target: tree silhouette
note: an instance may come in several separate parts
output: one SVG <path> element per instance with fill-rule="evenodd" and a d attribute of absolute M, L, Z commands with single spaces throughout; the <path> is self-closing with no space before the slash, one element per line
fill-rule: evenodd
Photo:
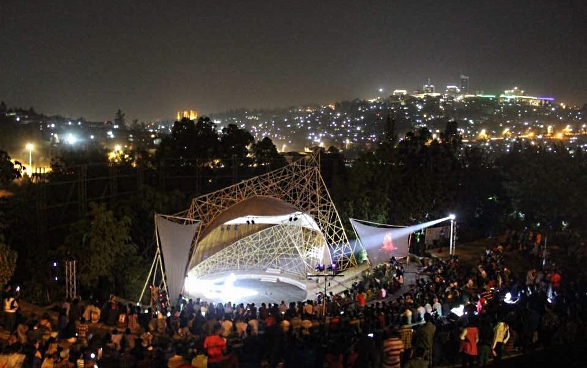
<path fill-rule="evenodd" d="M 283 166 L 286 162 L 282 155 L 279 154 L 275 145 L 269 137 L 264 137 L 263 139 L 257 142 L 253 146 L 253 153 L 256 164 L 261 167 L 265 167 L 267 169 L 276 169 Z"/>
<path fill-rule="evenodd" d="M 163 139 L 156 153 L 156 157 L 160 160 L 165 160 L 166 166 L 186 168 L 205 165 L 216 158 L 219 150 L 219 138 L 214 123 L 207 117 L 201 117 L 195 122 L 186 118 L 175 122 L 173 126 L 171 134 Z"/>
<path fill-rule="evenodd" d="M 126 127 L 125 117 L 125 113 L 122 112 L 121 109 L 118 109 L 115 115 L 114 122 L 115 125 L 118 125 L 119 129 L 125 129 Z"/>
<path fill-rule="evenodd" d="M 80 283 L 83 287 L 92 288 L 96 287 L 101 279 L 114 281 L 125 259 L 136 254 L 136 248 L 130 237 L 130 218 L 126 216 L 117 219 L 112 211 L 107 209 L 105 204 L 90 203 L 88 216 L 72 225 L 62 250 L 63 256 L 72 255 L 78 262 L 78 275 Z"/>
<path fill-rule="evenodd" d="M 11 158 L 6 151 L 0 150 L 0 185 L 6 185 L 10 184 L 14 180 L 21 177 L 21 173 L 11 160 Z"/>
<path fill-rule="evenodd" d="M 222 129 L 220 137 L 220 143 L 221 158 L 225 166 L 231 166 L 238 161 L 238 166 L 248 165 L 249 146 L 250 148 L 254 142 L 254 137 L 247 130 L 240 128 L 235 124 L 229 124 L 228 126 Z"/>

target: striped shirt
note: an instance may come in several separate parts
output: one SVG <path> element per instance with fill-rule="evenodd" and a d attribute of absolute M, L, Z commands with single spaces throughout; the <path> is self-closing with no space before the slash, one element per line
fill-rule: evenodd
<path fill-rule="evenodd" d="M 401 339 L 397 337 L 392 337 L 387 339 L 383 343 L 383 351 L 384 355 L 383 357 L 382 368 L 401 368 L 400 360 L 401 354 L 404 350 L 404 345 Z"/>

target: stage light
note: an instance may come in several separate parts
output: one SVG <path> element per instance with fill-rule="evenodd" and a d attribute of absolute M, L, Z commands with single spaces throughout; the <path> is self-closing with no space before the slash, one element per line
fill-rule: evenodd
<path fill-rule="evenodd" d="M 253 224 L 254 226 L 255 222 L 254 220 L 253 220 L 251 220 L 251 224 Z"/>
<path fill-rule="evenodd" d="M 295 217 L 294 217 L 293 221 L 297 221 L 298 220 L 297 216 Z"/>
<path fill-rule="evenodd" d="M 316 266 L 316 270 L 320 272 L 324 271 L 325 269 L 325 265 L 323 264 L 319 264 Z"/>
<path fill-rule="evenodd" d="M 250 221 L 248 219 L 246 222 L 247 225 L 250 225 Z"/>
<path fill-rule="evenodd" d="M 289 217 L 289 221 L 291 222 L 292 221 L 292 217 Z"/>
<path fill-rule="evenodd" d="M 453 220 L 457 217 L 453 214 L 449 214 L 448 218 L 451 220 Z"/>

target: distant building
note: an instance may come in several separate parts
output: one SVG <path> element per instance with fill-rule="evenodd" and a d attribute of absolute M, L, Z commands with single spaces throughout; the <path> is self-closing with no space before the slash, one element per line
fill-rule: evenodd
<path fill-rule="evenodd" d="M 397 89 L 398 90 L 394 90 L 393 93 L 394 96 L 398 96 L 407 95 L 407 90 L 403 90 Z"/>
<path fill-rule="evenodd" d="M 461 92 L 459 88 L 457 86 L 453 85 L 450 85 L 446 86 L 446 94 L 448 95 L 455 96 L 460 94 Z"/>
<path fill-rule="evenodd" d="M 423 86 L 423 92 L 426 94 L 434 93 L 435 92 L 434 90 L 435 88 L 433 84 L 432 85 L 429 77 L 426 85 L 425 83 Z"/>
<path fill-rule="evenodd" d="M 178 111 L 177 114 L 177 121 L 180 121 L 182 118 L 186 118 L 190 120 L 195 120 L 198 118 L 198 114 L 197 111 L 193 110 L 185 110 L 183 111 Z"/>
<path fill-rule="evenodd" d="M 504 93 L 506 95 L 519 96 L 523 96 L 525 95 L 525 91 L 518 88 L 518 87 L 514 87 L 510 90 L 505 90 Z"/>
<path fill-rule="evenodd" d="M 463 74 L 461 74 L 460 77 L 461 82 L 460 85 L 460 92 L 465 95 L 469 93 L 469 76 L 467 76 Z"/>

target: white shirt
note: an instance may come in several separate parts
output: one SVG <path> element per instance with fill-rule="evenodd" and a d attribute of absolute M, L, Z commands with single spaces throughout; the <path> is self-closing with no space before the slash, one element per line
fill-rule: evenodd
<path fill-rule="evenodd" d="M 442 316 L 442 307 L 440 303 L 439 302 L 435 302 L 432 307 L 433 310 L 437 310 L 436 311 L 438 315 L 438 316 Z"/>

